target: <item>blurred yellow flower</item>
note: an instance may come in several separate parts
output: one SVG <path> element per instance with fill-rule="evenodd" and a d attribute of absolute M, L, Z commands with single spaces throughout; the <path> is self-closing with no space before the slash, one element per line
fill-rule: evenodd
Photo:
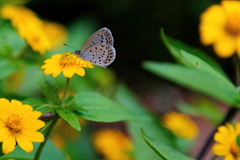
<path fill-rule="evenodd" d="M 164 114 L 162 118 L 163 124 L 163 125 L 177 136 L 182 138 L 185 139 L 190 140 L 195 138 L 198 134 L 198 128 L 196 124 L 192 121 L 188 115 L 180 113 L 174 112 L 169 112 L 171 113 Z"/>
<path fill-rule="evenodd" d="M 33 146 L 32 142 L 44 142 L 44 137 L 41 133 L 36 131 L 38 130 L 44 126 L 46 126 L 44 122 L 38 119 L 42 113 L 38 111 L 33 111 L 33 108 L 30 106 L 25 104 L 23 105 L 20 101 L 14 100 L 11 101 L 11 102 L 4 98 L 0 98 L 0 142 L 4 142 L 2 144 L 2 151 L 5 155 L 13 151 L 17 143 L 25 152 L 29 153 L 33 151 Z"/>
<path fill-rule="evenodd" d="M 9 19 L 11 20 L 12 24 L 17 30 L 19 34 L 22 38 L 24 38 L 34 51 L 40 52 L 42 54 L 56 46 L 59 45 L 59 42 L 64 40 L 66 37 L 66 30 L 62 25 L 55 23 L 46 22 L 41 20 L 36 16 L 34 12 L 30 10 L 23 6 L 6 5 L 5 4 L 0 11 L 1 15 L 2 18 Z"/>
<path fill-rule="evenodd" d="M 218 131 L 214 136 L 214 140 L 219 143 L 213 145 L 212 150 L 213 153 L 218 156 L 223 156 L 225 157 L 224 160 L 239 160 L 240 158 L 240 147 L 237 146 L 236 139 L 237 136 L 240 135 L 240 123 L 237 123 L 236 128 L 235 128 L 230 124 L 227 123 L 226 125 L 219 126 Z"/>
<path fill-rule="evenodd" d="M 59 119 L 57 123 L 54 128 L 54 129 L 51 134 L 51 138 L 53 142 L 53 144 L 57 147 L 61 149 L 64 149 L 66 145 L 66 143 L 70 141 L 75 142 L 79 137 L 81 133 L 75 129 L 67 122 L 65 120 L 61 118 L 62 119 Z M 84 119 L 78 118 L 79 123 L 80 123 L 82 128 L 86 125 L 87 121 Z"/>
<path fill-rule="evenodd" d="M 59 46 L 63 46 L 63 42 L 66 41 L 67 37 L 67 29 L 62 25 L 58 23 L 49 22 L 45 21 L 43 21 L 44 25 L 44 29 L 45 29 L 47 35 L 52 43 L 52 49 L 58 48 Z"/>
<path fill-rule="evenodd" d="M 130 160 L 132 159 L 130 155 L 131 151 L 133 150 L 133 146 L 131 140 L 119 130 L 109 129 L 103 129 L 96 131 L 93 136 L 93 144 L 96 150 L 103 155 L 103 157 L 107 159 L 118 160 Z"/>
<path fill-rule="evenodd" d="M 234 54 L 235 51 L 238 55 L 240 58 L 240 5 L 240 1 L 228 0 L 223 0 L 220 5 L 214 5 L 210 6 L 204 13 L 203 12 L 200 18 L 200 25 L 199 29 L 200 33 L 200 38 L 201 42 L 205 45 L 209 45 L 213 44 L 214 49 L 216 53 L 219 57 L 229 57 Z"/>
<path fill-rule="evenodd" d="M 93 66 L 91 62 L 86 61 L 79 58 L 75 55 L 70 52 L 65 52 L 62 54 L 56 54 L 51 57 L 51 58 L 44 61 L 45 64 L 41 67 L 41 69 L 45 69 L 44 72 L 45 75 L 53 74 L 53 76 L 54 78 L 58 76 L 62 72 L 64 76 L 68 78 L 71 78 L 74 74 L 75 73 L 81 76 L 84 76 L 85 74 L 85 70 L 81 67 L 89 68 L 93 68 Z"/>

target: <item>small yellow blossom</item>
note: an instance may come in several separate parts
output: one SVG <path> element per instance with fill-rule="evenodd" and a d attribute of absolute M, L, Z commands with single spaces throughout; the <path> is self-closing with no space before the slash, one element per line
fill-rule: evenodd
<path fill-rule="evenodd" d="M 213 153 L 218 156 L 223 156 L 225 157 L 224 160 L 240 160 L 240 147 L 237 146 L 236 139 L 237 136 L 240 135 L 240 124 L 239 121 L 236 125 L 236 128 L 235 128 L 230 124 L 223 125 L 218 128 L 218 132 L 214 134 L 214 140 L 218 143 L 213 145 L 212 150 Z"/>
<path fill-rule="evenodd" d="M 30 105 L 23 104 L 19 101 L 15 100 L 9 101 L 8 100 L 4 98 L 0 98 L 0 142 L 4 142 L 2 144 L 2 151 L 5 155 L 13 151 L 17 143 L 25 152 L 30 153 L 33 151 L 33 146 L 32 142 L 42 142 L 44 141 L 44 137 L 41 132 L 36 132 L 46 124 L 42 121 L 37 119 L 39 118 L 42 113 L 38 111 L 33 111 L 33 109 Z"/>
<path fill-rule="evenodd" d="M 118 130 L 110 129 L 101 129 L 94 133 L 93 138 L 93 144 L 97 151 L 103 155 L 105 157 L 103 158 L 109 159 L 116 160 L 114 159 L 121 160 L 129 160 L 134 159 L 130 156 L 130 152 L 133 150 L 133 146 L 131 141 L 128 137 Z"/>
<path fill-rule="evenodd" d="M 237 53 L 240 58 L 240 5 L 240 1 L 228 0 L 222 0 L 220 5 L 213 5 L 211 6 L 201 15 L 200 20 L 201 20 L 199 29 L 200 33 L 200 38 L 201 42 L 205 45 L 210 45 L 212 44 L 215 51 L 218 56 L 223 58 L 232 56 L 235 52 Z"/>
<path fill-rule="evenodd" d="M 185 139 L 190 140 L 194 138 L 198 135 L 198 128 L 194 122 L 192 121 L 188 115 L 175 112 L 169 112 L 171 113 L 164 114 L 162 118 L 163 124 L 163 125 L 177 136 L 182 138 Z"/>
<path fill-rule="evenodd" d="M 51 58 L 44 61 L 45 64 L 41 67 L 41 69 L 45 69 L 44 72 L 45 75 L 53 74 L 53 76 L 54 78 L 58 76 L 62 72 L 64 76 L 68 78 L 71 78 L 74 74 L 75 73 L 81 76 L 84 76 L 85 74 L 85 70 L 81 67 L 89 68 L 93 68 L 93 66 L 91 62 L 86 61 L 79 58 L 75 55 L 70 52 L 65 52 L 62 54 L 56 54 L 51 57 Z"/>
<path fill-rule="evenodd" d="M 1 17 L 6 19 L 10 19 L 12 23 L 13 27 L 15 27 L 17 30 L 20 36 L 27 41 L 27 43 L 31 46 L 33 50 L 41 53 L 42 54 L 56 46 L 59 45 L 60 41 L 65 39 L 66 37 L 66 29 L 62 26 L 60 24 L 47 22 L 41 20 L 36 16 L 34 12 L 30 10 L 23 6 L 6 5 L 5 4 L 0 11 Z"/>

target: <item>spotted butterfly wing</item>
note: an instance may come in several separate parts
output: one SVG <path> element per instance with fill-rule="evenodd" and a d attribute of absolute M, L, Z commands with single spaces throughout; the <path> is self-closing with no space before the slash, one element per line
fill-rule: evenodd
<path fill-rule="evenodd" d="M 114 42 L 111 31 L 107 28 L 102 28 L 92 35 L 84 44 L 81 50 L 78 50 L 74 52 L 81 58 L 84 60 L 86 60 L 91 62 L 94 64 L 105 68 L 113 62 L 116 56 L 116 52 L 113 46 L 113 42 Z"/>
<path fill-rule="evenodd" d="M 114 47 L 106 44 L 99 44 L 92 46 L 83 52 L 81 54 L 82 59 L 86 60 L 94 64 L 105 68 L 106 67 L 112 63 L 115 60 L 116 54 Z"/>
<path fill-rule="evenodd" d="M 107 28 L 106 27 L 102 28 L 96 32 L 90 37 L 87 40 L 83 45 L 81 49 L 82 53 L 83 52 L 87 49 L 94 45 L 101 44 L 106 44 L 112 46 L 113 46 L 114 41 L 113 38 L 111 31 Z"/>

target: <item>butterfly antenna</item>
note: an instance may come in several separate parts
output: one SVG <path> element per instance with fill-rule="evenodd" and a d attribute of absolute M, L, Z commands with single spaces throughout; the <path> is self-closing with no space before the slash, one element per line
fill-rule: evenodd
<path fill-rule="evenodd" d="M 80 50 L 67 44 L 63 43 L 63 45 L 73 48 L 77 50 Z"/>

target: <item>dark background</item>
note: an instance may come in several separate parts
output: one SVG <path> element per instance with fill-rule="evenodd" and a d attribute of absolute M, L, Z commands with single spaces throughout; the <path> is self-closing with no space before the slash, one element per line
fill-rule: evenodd
<path fill-rule="evenodd" d="M 206 47 L 201 44 L 199 40 L 198 25 L 199 27 L 199 17 L 204 10 L 211 5 L 219 3 L 219 0 L 100 0 L 91 1 L 87 0 L 35 0 L 29 2 L 26 6 L 36 12 L 42 18 L 52 21 L 56 21 L 66 26 L 75 20 L 82 17 L 93 19 L 99 24 L 99 29 L 102 27 L 108 27 L 112 32 L 115 42 L 114 47 L 116 48 L 117 58 L 109 67 L 115 71 L 117 77 L 121 80 L 125 81 L 134 91 L 143 96 L 149 93 L 153 93 L 156 89 L 164 87 L 164 91 L 169 91 L 168 83 L 163 80 L 144 70 L 141 66 L 143 61 L 175 62 L 174 60 L 163 44 L 160 38 L 160 29 L 163 28 L 166 34 L 171 37 L 178 39 L 190 45 L 205 51 L 208 54 L 218 61 L 229 76 L 233 80 L 232 60 L 231 58 L 225 59 L 218 58 L 214 53 L 211 46 Z"/>

